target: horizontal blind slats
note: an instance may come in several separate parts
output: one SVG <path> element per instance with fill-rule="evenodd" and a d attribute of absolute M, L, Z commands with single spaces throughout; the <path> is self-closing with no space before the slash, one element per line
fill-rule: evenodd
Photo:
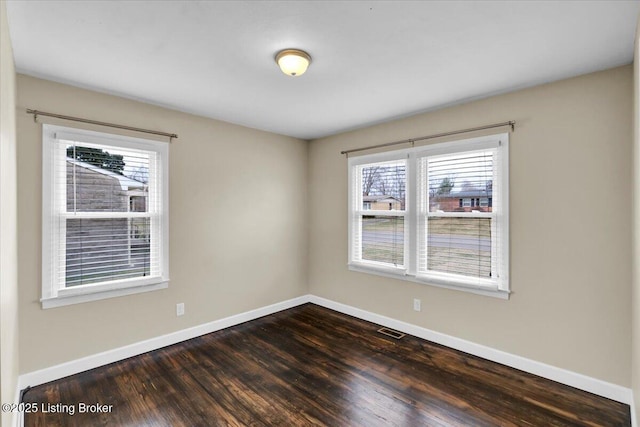
<path fill-rule="evenodd" d="M 422 196 L 422 200 L 428 200 L 428 206 L 423 207 L 421 220 L 424 237 L 421 241 L 419 271 L 424 274 L 431 272 L 446 273 L 470 277 L 490 279 L 497 272 L 494 256 L 497 241 L 494 212 L 499 208 L 500 199 L 493 193 L 493 184 L 497 176 L 494 166 L 495 149 L 464 152 L 421 158 L 420 178 L 425 184 L 423 188 L 427 193 Z"/>
<path fill-rule="evenodd" d="M 403 267 L 405 263 L 404 255 L 405 249 L 405 227 L 406 167 L 406 159 L 365 164 L 355 167 L 356 173 L 355 187 L 352 191 L 356 195 L 355 204 L 352 208 L 355 214 L 353 229 L 357 230 L 352 241 L 354 245 L 353 253 L 357 255 L 356 260 L 380 263 L 395 267 Z"/>
<path fill-rule="evenodd" d="M 57 191 L 53 196 L 55 212 L 59 212 L 58 231 L 64 235 L 55 259 L 59 264 L 57 280 L 60 288 L 138 277 L 146 277 L 159 274 L 161 246 L 158 241 L 157 217 L 162 205 L 158 159 L 157 152 L 68 140 L 57 140 L 55 148 L 53 177 Z"/>

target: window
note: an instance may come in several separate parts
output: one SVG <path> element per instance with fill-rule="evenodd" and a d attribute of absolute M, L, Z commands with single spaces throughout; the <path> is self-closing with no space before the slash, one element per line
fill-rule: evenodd
<path fill-rule="evenodd" d="M 508 267 L 508 134 L 496 135 L 349 158 L 349 265 L 352 270 L 385 275 L 445 287 L 466 290 L 476 293 L 507 298 L 509 292 Z M 398 200 L 396 210 L 361 210 L 363 196 L 369 198 L 373 195 L 384 195 Z"/>
<path fill-rule="evenodd" d="M 159 289 L 168 287 L 168 144 L 159 142 L 49 125 L 43 125 L 43 275 L 42 304 L 46 308 Z"/>
<path fill-rule="evenodd" d="M 379 268 L 403 268 L 405 256 L 405 233 L 404 228 L 405 212 L 399 203 L 395 211 L 391 203 L 372 203 L 369 209 L 359 209 L 363 204 L 361 199 L 383 199 L 387 197 L 373 197 L 382 196 L 404 195 L 406 183 L 406 159 L 396 160 L 363 164 L 354 166 L 353 185 L 358 188 L 354 191 L 358 194 L 352 201 L 356 228 L 355 237 L 357 243 L 354 247 L 354 257 Z"/>

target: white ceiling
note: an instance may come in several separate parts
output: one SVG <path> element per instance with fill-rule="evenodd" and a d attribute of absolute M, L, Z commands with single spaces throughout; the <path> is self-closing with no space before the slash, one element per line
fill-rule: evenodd
<path fill-rule="evenodd" d="M 372 1 L 261 1 L 205 2 L 185 1 L 7 1 L 9 23 L 17 70 L 26 74 L 140 100 L 191 113 L 305 139 L 312 139 L 471 99 L 630 63 L 633 58 L 633 46 L 640 1 L 469 1 L 390 2 Z M 307 74 L 295 78 L 282 75 L 273 59 L 277 51 L 291 47 L 305 49 L 313 58 Z"/>

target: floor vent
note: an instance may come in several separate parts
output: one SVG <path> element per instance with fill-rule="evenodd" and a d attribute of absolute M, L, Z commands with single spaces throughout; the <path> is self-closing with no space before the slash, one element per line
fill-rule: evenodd
<path fill-rule="evenodd" d="M 380 328 L 377 332 L 388 336 L 396 339 L 400 339 L 404 337 L 406 334 L 384 327 Z"/>

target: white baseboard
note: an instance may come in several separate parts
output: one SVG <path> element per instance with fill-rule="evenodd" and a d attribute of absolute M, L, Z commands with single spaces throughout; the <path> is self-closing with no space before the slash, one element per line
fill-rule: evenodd
<path fill-rule="evenodd" d="M 631 389 L 556 367 L 488 347 L 438 332 L 370 312 L 354 307 L 316 296 L 310 294 L 310 302 L 340 312 L 412 335 L 455 349 L 539 376 L 623 403 L 631 405 L 633 398 Z"/>
<path fill-rule="evenodd" d="M 638 424 L 638 420 L 636 416 L 636 413 L 635 400 L 632 392 L 631 404 L 630 402 L 631 420 L 631 426 L 634 427 L 640 427 Z"/>
<path fill-rule="evenodd" d="M 133 344 L 67 362 L 47 368 L 21 375 L 18 380 L 19 391 L 28 386 L 32 387 L 38 385 L 88 370 L 177 343 L 239 324 L 303 304 L 309 301 L 309 297 L 306 295 L 235 315 L 172 333 L 150 339 Z"/>
<path fill-rule="evenodd" d="M 18 380 L 18 389 L 21 390 L 27 386 L 31 387 L 111 363 L 216 331 L 309 302 L 349 315 L 394 329 L 455 349 L 536 375 L 630 405 L 633 419 L 635 418 L 633 403 L 633 394 L 631 389 L 529 359 L 424 328 L 354 307 L 312 295 L 306 295 L 211 322 L 144 341 L 21 375 Z M 635 420 L 632 425 L 639 427 Z"/>

